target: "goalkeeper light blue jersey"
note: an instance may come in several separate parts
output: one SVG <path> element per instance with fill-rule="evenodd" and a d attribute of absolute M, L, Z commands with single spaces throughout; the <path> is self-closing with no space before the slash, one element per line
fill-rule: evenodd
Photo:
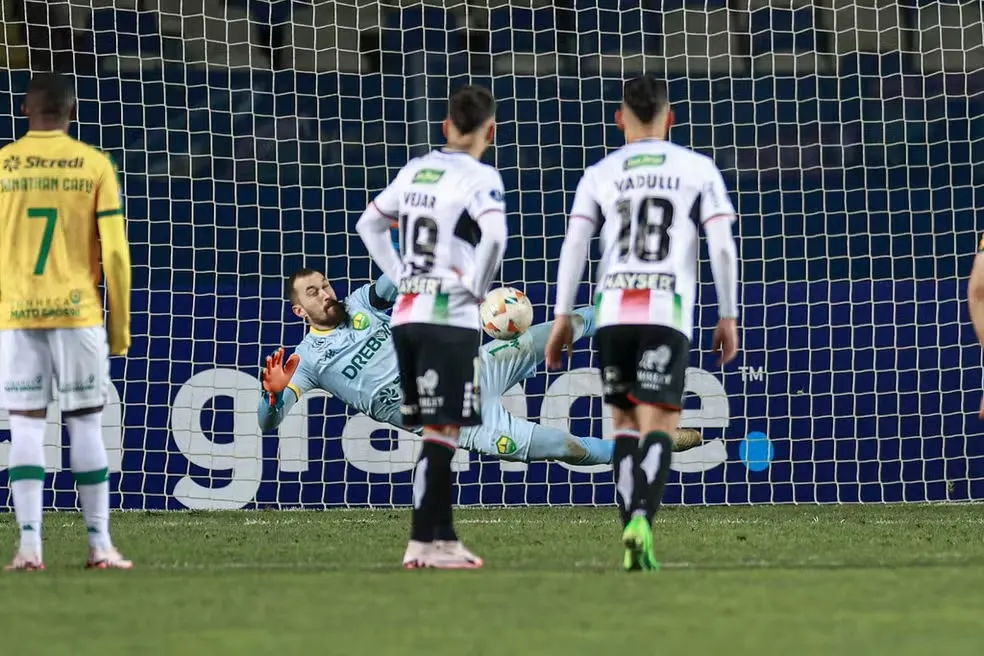
<path fill-rule="evenodd" d="M 343 300 L 349 316 L 348 324 L 326 331 L 311 330 L 294 351 L 300 356 L 300 363 L 291 381 L 291 387 L 298 398 L 305 392 L 312 389 L 322 389 L 348 405 L 376 419 L 398 425 L 401 419 L 400 408 L 401 397 L 397 360 L 393 345 L 388 310 L 374 307 L 371 301 L 372 285 L 364 285 Z M 382 276 L 375 284 L 375 295 L 391 304 L 398 291 L 388 277 Z"/>
<path fill-rule="evenodd" d="M 321 389 L 373 419 L 397 427 L 402 426 L 397 357 L 393 346 L 387 309 L 373 306 L 389 306 L 398 294 L 392 282 L 383 275 L 374 285 L 364 285 L 343 301 L 349 313 L 349 323 L 330 331 L 311 331 L 294 351 L 302 358 L 286 393 L 278 395 L 276 406 L 270 407 L 268 395 L 264 392 L 258 404 L 257 418 L 262 431 L 274 430 L 279 425 L 304 393 L 313 389 Z M 553 324 L 535 325 L 519 338 L 506 342 L 494 340 L 481 348 L 482 426 L 463 428 L 459 444 L 461 448 L 519 461 L 554 459 L 584 465 L 611 463 L 614 443 L 594 438 L 581 438 L 513 416 L 503 407 L 501 395 L 534 373 L 538 363 L 543 360 L 543 351 Z M 575 330 L 575 337 L 590 336 L 594 333 L 594 314 L 590 307 L 575 311 L 584 320 Z"/>

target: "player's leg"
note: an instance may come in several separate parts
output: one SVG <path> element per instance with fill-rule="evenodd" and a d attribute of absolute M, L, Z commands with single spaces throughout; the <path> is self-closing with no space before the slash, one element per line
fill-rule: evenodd
<path fill-rule="evenodd" d="M 392 327 L 392 337 L 399 368 L 402 395 L 401 412 L 403 425 L 408 428 L 420 428 L 421 420 L 418 393 L 418 376 L 424 374 L 422 370 L 418 372 L 418 351 L 413 341 L 412 326 L 408 325 Z M 403 567 L 408 568 L 422 567 L 431 550 L 433 538 L 425 524 L 429 523 L 430 511 L 423 503 L 430 500 L 426 497 L 426 476 L 429 463 L 424 452 L 427 448 L 425 442 L 415 465 L 413 477 L 413 501 L 411 535 L 403 560 Z"/>
<path fill-rule="evenodd" d="M 599 329 L 596 341 L 602 373 L 604 402 L 611 408 L 614 426 L 613 473 L 616 485 L 616 496 L 623 528 L 622 538 L 626 545 L 624 568 L 629 571 L 658 569 L 658 564 L 653 556 L 651 532 L 639 531 L 638 521 L 633 527 L 633 519 L 641 509 L 644 523 L 644 508 L 640 505 L 645 498 L 644 479 L 638 464 L 640 433 L 635 414 L 635 404 L 630 395 L 636 383 L 638 327 L 614 325 Z M 629 543 L 626 532 L 639 539 Z"/>
<path fill-rule="evenodd" d="M 470 568 L 481 567 L 483 562 L 460 544 L 453 523 L 453 481 L 451 462 L 458 443 L 461 426 L 480 424 L 477 360 L 479 337 L 477 331 L 420 325 L 394 326 L 394 344 L 400 364 L 401 381 L 404 387 L 404 424 L 423 424 L 423 442 L 413 476 L 413 503 L 411 537 L 403 562 L 404 567 Z"/>
<path fill-rule="evenodd" d="M 676 432 L 681 414 L 686 369 L 689 358 L 689 340 L 680 332 L 664 326 L 639 327 L 636 379 L 630 399 L 637 404 L 633 415 L 643 437 L 637 455 L 635 477 L 635 496 L 633 501 L 632 516 L 623 536 L 627 549 L 651 543 L 653 520 L 662 500 L 671 465 L 673 442 L 671 436 Z"/>
<path fill-rule="evenodd" d="M 558 460 L 574 464 L 610 464 L 613 444 L 598 438 L 573 436 L 568 433 L 513 417 L 502 408 L 499 398 L 510 389 L 535 373 L 537 366 L 544 360 L 544 350 L 553 322 L 533 326 L 518 338 L 508 341 L 495 340 L 482 348 L 483 427 L 478 431 L 464 433 L 462 447 L 512 460 L 528 462 L 538 460 Z M 594 312 L 592 308 L 581 308 L 576 311 L 574 323 L 575 339 L 594 334 Z"/>
<path fill-rule="evenodd" d="M 548 322 L 530 327 L 523 335 L 509 341 L 495 340 L 482 347 L 483 369 L 483 390 L 487 398 L 500 396 L 510 389 L 535 373 L 537 366 L 543 362 L 546 344 L 554 322 Z M 589 307 L 576 309 L 573 322 L 575 340 L 594 335 L 594 309 Z"/>
<path fill-rule="evenodd" d="M 459 443 L 460 448 L 496 456 L 505 460 L 525 462 L 553 460 L 579 465 L 611 464 L 614 445 L 613 441 L 578 437 L 561 430 L 516 417 L 505 410 L 499 399 L 489 401 L 483 398 L 482 405 L 482 425 L 463 429 Z"/>
<path fill-rule="evenodd" d="M 8 410 L 10 414 L 11 447 L 9 454 L 9 484 L 20 534 L 19 546 L 13 561 L 6 569 L 25 570 L 43 569 L 42 544 L 42 510 L 45 475 L 44 442 L 47 406 L 52 398 L 51 381 L 52 363 L 44 330 L 2 330 L 0 334 L 0 406 Z"/>
<path fill-rule="evenodd" d="M 533 326 L 520 337 L 509 341 L 494 340 L 482 348 L 483 366 L 483 389 L 487 401 L 499 396 L 535 373 L 537 366 L 543 362 L 546 343 L 553 325 L 553 321 Z M 573 322 L 575 341 L 594 336 L 596 332 L 595 313 L 593 307 L 584 307 L 575 310 Z M 679 429 L 673 435 L 675 451 L 684 451 L 702 444 L 702 434 L 698 429 Z M 575 438 L 583 442 L 592 454 L 610 453 L 613 447 L 597 438 Z M 543 446 L 546 454 L 554 454 L 553 446 L 561 442 L 545 439 Z M 565 459 L 545 454 L 541 459 Z M 585 464 L 599 464 L 593 461 Z"/>
<path fill-rule="evenodd" d="M 471 569 L 483 567 L 483 561 L 464 546 L 458 537 L 453 525 L 453 478 L 451 470 L 451 460 L 458 445 L 461 431 L 466 428 L 480 426 L 482 422 L 479 348 L 481 344 L 480 333 L 471 329 L 449 328 L 446 340 L 440 335 L 428 338 L 441 349 L 427 358 L 439 366 L 442 380 L 436 384 L 435 398 L 442 401 L 434 404 L 432 415 L 423 415 L 426 441 L 428 423 L 434 434 L 452 442 L 435 443 L 435 449 L 442 449 L 441 471 L 442 478 L 437 488 L 441 494 L 435 495 L 435 516 L 434 547 L 429 566 L 448 569 Z"/>
<path fill-rule="evenodd" d="M 132 562 L 123 558 L 115 548 L 110 535 L 110 500 L 108 458 L 102 436 L 103 407 L 107 397 L 107 389 L 110 384 L 107 339 L 105 329 L 101 327 L 61 328 L 49 331 L 48 335 L 58 389 L 59 404 L 70 441 L 70 464 L 75 480 L 87 533 L 89 548 L 88 567 L 99 569 L 131 569 Z"/>

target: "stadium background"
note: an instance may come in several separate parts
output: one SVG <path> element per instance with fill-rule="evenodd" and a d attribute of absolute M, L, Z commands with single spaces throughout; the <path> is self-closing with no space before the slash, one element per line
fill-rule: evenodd
<path fill-rule="evenodd" d="M 126 508 L 377 505 L 408 503 L 410 457 L 386 431 L 363 430 L 336 401 L 309 400 L 308 415 L 272 435 L 258 436 L 254 416 L 260 358 L 277 346 L 297 344 L 304 328 L 289 319 L 281 295 L 281 276 L 303 263 L 325 269 L 344 291 L 370 279 L 370 265 L 352 226 L 366 203 L 408 158 L 437 143 L 447 90 L 470 80 L 490 85 L 501 100 L 495 161 L 505 178 L 512 234 L 502 279 L 527 290 L 542 321 L 573 189 L 581 171 L 620 141 L 610 124 L 623 72 L 638 70 L 644 52 L 665 65 L 678 121 L 671 139 L 712 156 L 723 170 L 741 217 L 743 369 L 719 373 L 708 355 L 695 352 L 693 363 L 723 382 L 729 415 L 716 423 L 704 412 L 714 401 L 693 398 L 688 419 L 710 438 L 725 438 L 726 462 L 678 467 L 667 501 L 699 503 L 959 500 L 984 497 L 981 425 L 971 416 L 981 385 L 980 358 L 960 300 L 975 242 L 975 209 L 981 200 L 984 111 L 980 6 L 976 3 L 732 2 L 731 54 L 700 57 L 686 49 L 705 39 L 713 50 L 725 2 L 574 2 L 581 70 L 558 69 L 557 6 L 496 7 L 489 13 L 491 73 L 468 76 L 471 58 L 458 12 L 407 2 L 402 8 L 340 2 L 327 25 L 303 2 L 230 4 L 202 2 L 185 17 L 162 2 L 96 7 L 82 45 L 95 55 L 95 70 L 78 72 L 79 137 L 112 153 L 122 168 L 134 266 L 134 348 L 112 368 L 122 405 L 122 429 L 108 429 L 119 488 L 113 503 Z M 609 474 L 541 464 L 517 469 L 474 455 L 459 473 L 461 503 L 606 503 L 613 500 Z M 0 74 L 0 138 L 6 141 L 25 130 L 18 103 L 30 73 L 16 68 L 26 52 L 8 25 L 4 49 L 11 72 Z M 52 429 L 47 462 L 53 474 L 48 504 L 75 507 L 63 438 Z M 256 27 L 268 23 L 287 25 L 289 58 L 274 71 L 251 42 Z M 382 73 L 372 72 L 342 37 L 356 33 L 368 11 L 378 25 Z M 602 424 L 598 400 L 571 399 L 571 429 L 598 435 Z M 713 290 L 705 261 L 699 341 L 705 347 L 714 321 Z M 527 383 L 525 410 L 536 418 L 553 377 L 541 376 Z M 345 430 L 374 450 L 366 464 L 342 449 Z M 336 34 L 327 57 L 301 57 L 322 51 L 319 28 Z M 171 26 L 199 31 L 176 44 Z M 358 17 L 352 31 L 342 25 L 345 12 Z M 585 349 L 572 366 L 591 366 Z M 235 42 L 245 25 L 247 43 Z"/>

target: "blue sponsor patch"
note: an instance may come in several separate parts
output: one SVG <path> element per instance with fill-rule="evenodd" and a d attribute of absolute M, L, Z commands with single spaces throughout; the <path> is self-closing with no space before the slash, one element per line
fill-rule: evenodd
<path fill-rule="evenodd" d="M 497 189 L 490 190 L 490 197 L 497 202 L 501 203 L 504 202 L 504 197 L 503 192 Z"/>

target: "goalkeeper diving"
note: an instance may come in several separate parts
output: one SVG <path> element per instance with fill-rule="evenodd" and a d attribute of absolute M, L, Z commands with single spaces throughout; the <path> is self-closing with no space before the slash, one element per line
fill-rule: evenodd
<path fill-rule="evenodd" d="M 261 376 L 264 391 L 257 412 L 259 426 L 266 431 L 276 429 L 303 394 L 313 389 L 321 389 L 375 420 L 402 429 L 400 379 L 391 333 L 389 312 L 397 296 L 397 288 L 386 276 L 361 287 L 344 300 L 339 299 L 329 281 L 318 271 L 304 267 L 287 278 L 285 294 L 294 314 L 307 322 L 311 329 L 286 362 L 282 348 L 267 358 Z M 614 443 L 594 437 L 580 437 L 510 415 L 501 404 L 501 395 L 533 374 L 544 358 L 544 350 L 553 322 L 534 326 L 517 338 L 509 341 L 496 340 L 484 345 L 480 353 L 482 425 L 463 429 L 458 447 L 515 461 L 557 460 L 576 465 L 611 464 Z M 594 310 L 581 307 L 572 316 L 575 341 L 595 334 Z M 675 436 L 678 450 L 701 444 L 700 432 L 682 428 Z"/>

